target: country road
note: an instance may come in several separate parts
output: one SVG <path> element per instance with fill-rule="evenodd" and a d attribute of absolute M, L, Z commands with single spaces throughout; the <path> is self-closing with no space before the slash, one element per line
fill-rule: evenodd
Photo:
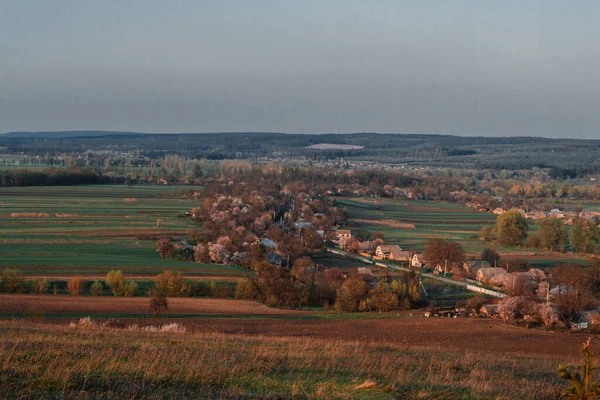
<path fill-rule="evenodd" d="M 485 288 L 468 282 L 456 280 L 425 272 L 421 272 L 421 276 L 453 285 L 463 287 L 470 291 L 481 293 L 500 298 L 504 298 L 505 294 L 501 292 Z M 351 257 L 367 264 L 372 265 L 373 261 L 361 256 L 359 256 L 337 249 L 327 248 L 328 252 L 346 257 Z M 377 261 L 374 264 L 382 267 L 405 272 L 411 272 L 410 268 L 395 265 Z"/>

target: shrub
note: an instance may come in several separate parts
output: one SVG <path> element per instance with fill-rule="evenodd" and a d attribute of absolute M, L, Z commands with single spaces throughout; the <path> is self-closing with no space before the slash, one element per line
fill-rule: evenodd
<path fill-rule="evenodd" d="M 162 292 L 165 296 L 172 297 L 179 297 L 188 295 L 190 290 L 190 286 L 185 282 L 183 277 L 181 273 L 175 273 L 171 270 L 165 270 L 155 278 L 155 285 L 158 290 Z"/>
<path fill-rule="evenodd" d="M 559 377 L 570 382 L 571 386 L 567 388 L 564 394 L 564 398 L 571 399 L 591 400 L 600 397 L 600 387 L 597 383 L 593 381 L 594 370 L 593 355 L 589 338 L 583 345 L 581 351 L 582 364 L 579 371 L 574 373 L 570 372 L 566 367 L 559 365 L 558 370 Z"/>
<path fill-rule="evenodd" d="M 482 306 L 486 303 L 486 299 L 483 295 L 479 293 L 472 297 L 467 300 L 466 307 L 468 310 L 473 312 L 478 313 Z"/>
<path fill-rule="evenodd" d="M 34 294 L 44 294 L 47 292 L 49 284 L 47 280 L 43 279 L 39 280 L 35 280 L 31 282 L 31 293 Z"/>
<path fill-rule="evenodd" d="M 138 285 L 136 282 L 132 281 L 127 281 L 124 286 L 122 296 L 127 297 L 133 297 L 137 296 L 138 289 Z"/>
<path fill-rule="evenodd" d="M 118 270 L 113 270 L 108 272 L 106 278 L 106 282 L 109 286 L 114 296 L 123 296 L 124 289 L 125 285 L 125 282 L 122 271 Z"/>
<path fill-rule="evenodd" d="M 4 292 L 9 293 L 22 293 L 24 286 L 24 278 L 19 271 L 15 269 L 5 268 L 2 272 L 1 277 L 2 287 Z"/>
<path fill-rule="evenodd" d="M 84 285 L 85 281 L 81 278 L 78 277 L 68 280 L 67 285 L 67 289 L 70 294 L 74 296 L 78 296 L 82 294 L 84 289 Z"/>
<path fill-rule="evenodd" d="M 91 294 L 94 296 L 101 296 L 103 291 L 103 285 L 101 281 L 96 281 L 92 283 L 91 288 Z"/>

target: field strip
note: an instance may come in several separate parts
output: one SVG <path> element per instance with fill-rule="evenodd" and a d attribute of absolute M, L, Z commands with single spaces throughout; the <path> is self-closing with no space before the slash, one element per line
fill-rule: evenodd
<path fill-rule="evenodd" d="M 372 225 L 376 225 L 402 229 L 416 229 L 415 225 L 411 223 L 405 223 L 388 219 L 386 220 L 375 220 L 355 218 L 351 218 L 350 221 L 354 222 L 367 224 Z"/>
<path fill-rule="evenodd" d="M 86 281 L 93 281 L 97 280 L 104 281 L 106 278 L 106 274 L 88 274 L 82 273 L 78 275 L 76 274 L 66 275 L 58 273 L 60 274 L 39 274 L 25 275 L 28 280 L 36 279 L 59 280 L 68 280 L 76 277 L 81 278 Z M 199 276 L 195 275 L 185 275 L 184 278 L 191 281 L 213 281 L 211 280 L 222 282 L 237 282 L 246 278 L 243 276 L 217 275 L 203 275 Z M 155 279 L 158 274 L 126 274 L 127 280 L 146 281 L 150 281 Z M 174 269 L 172 268 L 164 268 L 167 269 Z"/>
<path fill-rule="evenodd" d="M 149 299 L 141 297 L 131 297 L 127 298 L 102 296 L 101 297 L 85 296 L 53 295 L 11 295 L 1 294 L 0 299 L 0 314 L 21 313 L 35 313 L 58 314 L 81 313 L 106 314 L 113 313 L 136 314 L 149 315 Z M 310 315 L 310 311 L 305 311 L 270 308 L 257 302 L 242 300 L 232 300 L 205 298 L 169 298 L 169 311 L 178 314 L 206 314 L 229 315 Z"/>

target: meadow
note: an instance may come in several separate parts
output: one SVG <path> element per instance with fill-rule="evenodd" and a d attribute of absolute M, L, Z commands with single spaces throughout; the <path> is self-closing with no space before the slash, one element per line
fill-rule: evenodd
<path fill-rule="evenodd" d="M 586 259 L 573 254 L 540 254 L 544 251 L 524 246 L 518 247 L 509 247 L 484 241 L 479 238 L 479 233 L 482 227 L 495 224 L 496 215 L 472 210 L 459 204 L 429 201 L 399 200 L 380 198 L 336 198 L 337 205 L 345 208 L 354 232 L 382 232 L 387 243 L 398 244 L 405 250 L 423 251 L 427 239 L 434 238 L 460 242 L 468 256 L 477 258 L 483 249 L 491 247 L 504 254 L 504 258 L 526 260 L 536 268 L 551 268 L 562 263 L 572 263 L 587 264 Z M 534 221 L 528 220 L 530 234 L 537 229 Z"/>
<path fill-rule="evenodd" d="M 95 185 L 91 186 L 45 187 L 24 187 L 4 188 L 0 189 L 0 268 L 16 268 L 30 276 L 104 275 L 111 269 L 120 269 L 128 275 L 155 275 L 166 269 L 172 269 L 193 277 L 244 277 L 247 272 L 243 269 L 231 266 L 201 264 L 169 259 L 163 261 L 155 250 L 156 240 L 164 236 L 185 241 L 190 232 L 200 228 L 185 213 L 200 204 L 186 195 L 189 190 L 200 191 L 198 186 L 157 186 Z"/>
<path fill-rule="evenodd" d="M 81 399 L 126 398 L 181 399 L 185 398 L 274 399 L 283 398 L 306 399 L 551 399 L 557 399 L 566 386 L 557 376 L 556 369 L 559 363 L 573 365 L 577 363 L 577 357 L 533 352 L 521 353 L 478 350 L 462 350 L 449 346 L 424 346 L 417 342 L 389 343 L 384 340 L 348 340 L 306 336 L 227 333 L 188 329 L 183 332 L 151 332 L 135 326 L 118 328 L 107 325 L 52 323 L 13 320 L 0 323 L 0 397 Z M 165 321 L 155 320 L 153 326 L 162 326 Z"/>
<path fill-rule="evenodd" d="M 345 208 L 354 229 L 370 232 L 383 232 L 386 241 L 390 243 L 396 243 L 405 249 L 423 250 L 425 242 L 432 237 L 460 242 L 468 253 L 473 253 L 479 252 L 488 245 L 477 237 L 482 226 L 495 224 L 495 215 L 487 213 L 480 213 L 459 205 L 451 203 L 440 203 L 429 201 L 398 200 L 379 198 L 336 198 L 336 203 L 340 206 Z"/>

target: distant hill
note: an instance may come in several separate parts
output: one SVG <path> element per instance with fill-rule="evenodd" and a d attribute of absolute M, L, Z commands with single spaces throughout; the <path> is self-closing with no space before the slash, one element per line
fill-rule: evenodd
<path fill-rule="evenodd" d="M 536 137 L 473 137 L 432 134 L 359 133 L 337 134 L 313 134 L 258 132 L 180 133 L 155 133 L 85 130 L 81 131 L 39 132 L 11 132 L 0 136 L 0 146 L 6 154 L 61 154 L 65 152 L 80 153 L 90 150 L 99 150 L 129 152 L 138 151 L 141 156 L 157 159 L 172 154 L 182 155 L 189 159 L 207 159 L 211 160 L 272 158 L 287 159 L 296 157 L 315 160 L 361 160 L 419 166 L 452 167 L 475 169 L 511 170 L 518 169 L 549 168 L 555 176 L 572 177 L 600 173 L 600 140 L 568 139 L 556 139 Z"/>
<path fill-rule="evenodd" d="M 27 131 L 21 132 L 11 132 L 5 133 L 0 137 L 23 138 L 55 138 L 78 137 L 97 137 L 113 135 L 148 135 L 145 133 L 110 131 L 106 131 L 86 130 L 84 131 L 47 131 L 31 132 Z"/>

